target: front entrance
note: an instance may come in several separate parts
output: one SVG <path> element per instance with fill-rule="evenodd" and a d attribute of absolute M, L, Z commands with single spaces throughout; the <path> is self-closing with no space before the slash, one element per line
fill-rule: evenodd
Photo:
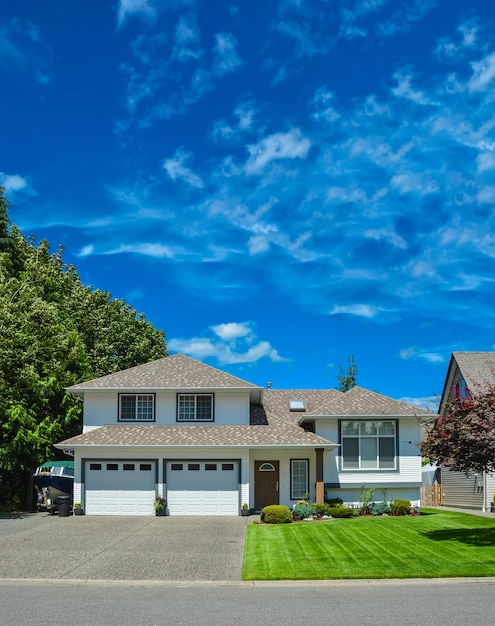
<path fill-rule="evenodd" d="M 279 504 L 279 461 L 255 461 L 255 508 L 258 512 L 265 506 L 275 504 Z"/>

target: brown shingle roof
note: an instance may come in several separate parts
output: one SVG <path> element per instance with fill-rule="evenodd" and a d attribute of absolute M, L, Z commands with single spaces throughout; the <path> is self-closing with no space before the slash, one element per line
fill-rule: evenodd
<path fill-rule="evenodd" d="M 66 440 L 56 446 L 63 448 L 78 446 L 159 446 L 192 447 L 216 446 L 220 447 L 295 446 L 324 447 L 335 444 L 315 434 L 306 432 L 294 422 L 285 423 L 281 420 L 274 419 L 269 424 L 247 425 L 243 426 L 193 425 L 106 425 Z"/>
<path fill-rule="evenodd" d="M 495 384 L 495 352 L 455 352 L 451 355 L 455 360 L 464 379 L 469 387 L 480 385 L 482 387 Z"/>
<path fill-rule="evenodd" d="M 357 386 L 346 392 L 341 392 L 334 389 L 309 390 L 305 389 L 279 390 L 264 390 L 263 395 L 263 405 L 268 415 L 273 414 L 291 416 L 297 420 L 304 416 L 378 416 L 382 415 L 393 416 L 430 414 L 429 412 L 414 406 Z M 305 404 L 305 412 L 290 412 L 289 405 L 289 400 L 303 400 Z"/>
<path fill-rule="evenodd" d="M 176 354 L 161 359 L 71 386 L 67 389 L 74 393 L 90 390 L 134 390 L 138 389 L 147 390 L 167 389 L 182 390 L 186 389 L 231 390 L 261 390 L 261 387 L 205 364 L 182 354 Z"/>

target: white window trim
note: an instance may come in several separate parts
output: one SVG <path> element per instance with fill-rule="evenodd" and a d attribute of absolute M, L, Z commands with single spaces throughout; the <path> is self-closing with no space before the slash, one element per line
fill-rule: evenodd
<path fill-rule="evenodd" d="M 151 422 L 155 422 L 155 394 L 131 393 L 120 393 L 118 403 L 118 422 L 130 422 L 134 423 Z M 135 417 L 129 418 L 122 418 L 122 397 L 134 397 L 135 401 Z M 138 417 L 138 404 L 139 398 L 151 398 L 151 417 L 144 419 Z"/>
<path fill-rule="evenodd" d="M 185 423 L 206 422 L 214 422 L 214 394 L 202 393 L 178 393 L 177 396 L 177 414 L 176 418 L 177 422 Z M 198 397 L 209 397 L 211 400 L 211 413 L 209 418 L 197 418 L 197 401 Z M 180 410 L 181 398 L 186 397 L 194 397 L 194 417 L 188 419 L 181 417 Z"/>
<path fill-rule="evenodd" d="M 350 472 L 392 472 L 398 469 L 397 435 L 398 433 L 397 420 L 391 419 L 377 419 L 373 420 L 342 420 L 340 424 L 341 438 L 341 471 Z M 361 439 L 373 436 L 366 434 L 360 434 L 344 435 L 344 424 L 349 423 L 370 423 L 386 422 L 394 424 L 394 435 L 382 435 L 378 434 L 375 436 L 377 441 L 377 463 L 376 467 L 362 467 L 361 444 Z M 379 442 L 380 438 L 389 439 L 393 438 L 394 444 L 394 466 L 386 468 L 378 466 L 380 462 L 379 449 Z M 346 467 L 344 456 L 344 440 L 348 438 L 353 439 L 358 438 L 358 467 Z"/>

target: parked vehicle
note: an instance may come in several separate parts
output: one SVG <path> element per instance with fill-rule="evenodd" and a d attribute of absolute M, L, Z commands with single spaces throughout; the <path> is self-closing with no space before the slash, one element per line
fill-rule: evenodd
<path fill-rule="evenodd" d="M 58 510 L 58 503 L 57 501 L 59 496 L 66 496 L 70 497 L 70 504 L 72 505 L 74 477 L 74 461 L 48 461 L 37 468 L 33 478 L 34 484 L 38 491 L 37 506 L 38 511 L 47 511 L 53 514 Z"/>

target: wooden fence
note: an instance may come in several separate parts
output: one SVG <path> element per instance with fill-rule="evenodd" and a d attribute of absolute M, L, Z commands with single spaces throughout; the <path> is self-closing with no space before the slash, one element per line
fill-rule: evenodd
<path fill-rule="evenodd" d="M 423 485 L 421 488 L 421 506 L 442 506 L 442 486 L 438 484 L 434 484 L 432 485 Z"/>

